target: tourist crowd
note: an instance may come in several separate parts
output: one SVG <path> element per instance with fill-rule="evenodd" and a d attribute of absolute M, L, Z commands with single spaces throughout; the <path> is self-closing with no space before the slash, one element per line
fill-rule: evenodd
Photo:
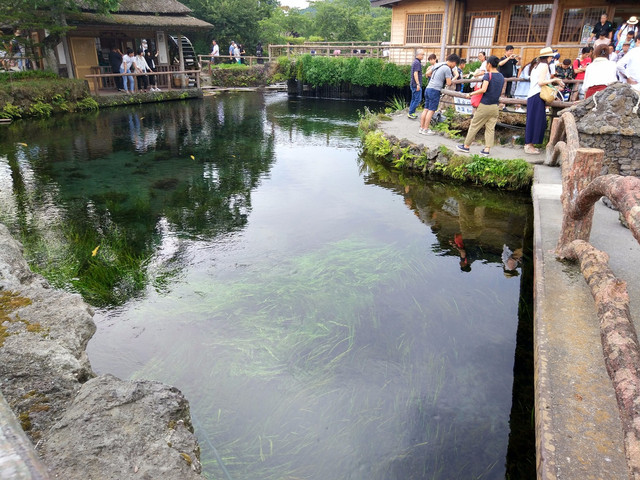
<path fill-rule="evenodd" d="M 459 151 L 470 152 L 470 146 L 479 130 L 485 127 L 485 145 L 480 154 L 488 156 L 494 143 L 494 131 L 498 116 L 501 95 L 526 100 L 525 154 L 538 154 L 539 150 L 533 146 L 542 143 L 546 127 L 547 102 L 540 95 L 550 87 L 555 99 L 567 101 L 590 97 L 615 82 L 627 83 L 640 94 L 640 31 L 638 17 L 632 16 L 616 30 L 608 19 L 606 14 L 602 14 L 600 20 L 593 28 L 589 37 L 590 44 L 581 49 L 580 55 L 574 59 L 566 58 L 561 61 L 558 51 L 546 46 L 531 62 L 523 65 L 513 46 L 509 44 L 500 58 L 479 52 L 480 67 L 469 75 L 476 80 L 475 90 L 466 92 L 466 96 L 474 108 L 474 115 L 465 142 L 457 147 Z M 451 85 L 453 80 L 462 79 L 465 60 L 461 59 L 455 54 L 449 55 L 444 62 L 438 62 L 434 53 L 428 57 L 429 66 L 424 75 L 428 82 L 423 92 L 422 62 L 425 55 L 424 50 L 418 49 L 412 65 L 410 80 L 412 96 L 408 114 L 411 119 L 417 118 L 416 110 L 423 99 L 425 104 L 420 119 L 419 133 L 429 135 L 434 133 L 430 128 L 431 121 L 438 108 L 442 89 Z M 464 86 L 460 83 L 455 90 L 465 92 Z M 519 105 L 515 112 L 525 112 Z M 507 80 L 518 77 L 517 82 Z"/>

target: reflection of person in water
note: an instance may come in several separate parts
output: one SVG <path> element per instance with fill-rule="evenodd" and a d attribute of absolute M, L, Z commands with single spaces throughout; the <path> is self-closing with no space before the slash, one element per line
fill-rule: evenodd
<path fill-rule="evenodd" d="M 502 258 L 504 275 L 507 277 L 519 276 L 519 272 L 517 270 L 518 265 L 522 262 L 523 249 L 518 247 L 515 251 L 511 251 L 509 247 L 505 244 L 503 247 Z"/>
<path fill-rule="evenodd" d="M 460 260 L 459 264 L 462 271 L 467 272 L 471 272 L 471 264 L 473 260 L 469 258 L 462 236 L 459 232 L 454 235 L 454 240 L 449 243 L 458 250 L 460 256 Z"/>

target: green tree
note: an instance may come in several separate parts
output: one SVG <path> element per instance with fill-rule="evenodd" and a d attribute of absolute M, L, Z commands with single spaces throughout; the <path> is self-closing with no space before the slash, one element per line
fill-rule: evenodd
<path fill-rule="evenodd" d="M 33 55 L 33 48 L 37 46 L 52 47 L 58 44 L 66 32 L 71 28 L 67 24 L 66 18 L 68 14 L 80 10 L 80 3 L 83 8 L 102 13 L 112 12 L 118 8 L 120 0 L 83 0 L 81 4 L 78 0 L 1 0 L 0 5 L 0 21 L 3 25 L 3 29 L 0 33 L 0 39 L 6 50 L 13 37 L 13 32 L 20 30 L 22 34 L 19 41 L 26 45 L 28 55 Z M 42 43 L 34 43 L 29 32 L 45 30 L 49 33 Z"/>
<path fill-rule="evenodd" d="M 183 0 L 183 3 L 193 9 L 195 16 L 211 23 L 214 27 L 210 33 L 208 40 L 216 39 L 220 45 L 221 56 L 227 54 L 227 48 L 232 40 L 244 45 L 248 54 L 254 54 L 257 42 L 264 42 L 260 26 L 262 22 L 270 18 L 278 7 L 277 0 Z"/>

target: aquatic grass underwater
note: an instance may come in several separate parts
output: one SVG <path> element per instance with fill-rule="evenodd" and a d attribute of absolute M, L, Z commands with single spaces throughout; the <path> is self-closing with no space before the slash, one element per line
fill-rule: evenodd
<path fill-rule="evenodd" d="M 336 478 L 340 469 L 352 471 L 351 458 L 380 458 L 355 478 L 385 479 L 395 463 L 422 462 L 430 473 L 439 471 L 438 463 L 451 462 L 450 439 L 441 435 L 441 429 L 456 432 L 459 428 L 454 411 L 442 418 L 436 413 L 459 386 L 449 371 L 461 360 L 454 343 L 437 323 L 445 316 L 452 323 L 486 337 L 482 324 L 468 319 L 474 307 L 437 296 L 429 307 L 413 298 L 407 298 L 405 290 L 415 294 L 415 283 L 426 281 L 438 268 L 432 257 L 415 255 L 422 245 L 409 246 L 410 253 L 363 238 L 350 238 L 274 265 L 255 267 L 241 275 L 226 275 L 205 285 L 210 294 L 197 301 L 183 300 L 179 331 L 199 331 L 200 342 L 182 341 L 179 332 L 134 374 L 140 378 L 159 378 L 178 385 L 191 383 L 185 376 L 198 373 L 200 393 L 191 410 L 208 433 L 202 447 L 206 452 L 206 441 L 211 441 L 222 456 L 225 466 L 241 478 Z M 487 375 L 468 365 L 470 372 L 463 378 L 470 397 Z M 415 340 L 430 334 L 442 338 L 441 347 L 426 349 Z M 380 314 L 380 297 L 390 293 L 398 298 L 389 307 L 389 317 Z M 324 473 L 313 458 L 314 451 L 332 457 Z M 147 314 L 156 319 L 169 306 L 161 299 Z M 190 283 L 179 289 L 179 295 L 189 297 L 188 290 L 204 288 Z M 460 435 L 482 437 L 484 426 L 476 433 L 464 430 Z M 171 365 L 190 365 L 188 372 L 172 370 Z M 367 438 L 382 438 L 378 446 L 369 445 Z M 217 462 L 208 455 L 211 470 L 217 472 Z M 432 478 L 450 478 L 451 466 L 441 475 Z M 416 420 L 423 428 L 411 433 Z M 473 469 L 465 466 L 459 474 L 471 473 Z M 472 406 L 476 412 L 493 408 Z M 234 405 L 223 411 L 217 404 Z M 344 458 L 343 448 L 354 450 Z"/>

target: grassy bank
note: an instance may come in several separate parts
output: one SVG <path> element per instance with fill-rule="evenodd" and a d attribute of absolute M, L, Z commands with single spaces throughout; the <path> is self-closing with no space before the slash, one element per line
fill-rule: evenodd
<path fill-rule="evenodd" d="M 93 110 L 98 109 L 98 104 L 91 96 L 86 82 L 82 80 L 61 78 L 52 72 L 42 71 L 26 71 L 0 74 L 0 118 L 11 119 L 30 117 L 48 117 L 56 113 Z"/>
<path fill-rule="evenodd" d="M 389 121 L 389 117 L 366 110 L 361 116 L 359 125 L 364 147 L 364 154 L 372 159 L 392 166 L 396 168 L 423 174 L 437 175 L 459 181 L 497 188 L 503 188 L 509 190 L 522 190 L 530 187 L 533 177 L 533 167 L 523 159 L 503 160 L 475 155 L 469 156 L 458 155 L 442 145 L 436 150 L 385 136 L 377 127 L 380 121 Z"/>

